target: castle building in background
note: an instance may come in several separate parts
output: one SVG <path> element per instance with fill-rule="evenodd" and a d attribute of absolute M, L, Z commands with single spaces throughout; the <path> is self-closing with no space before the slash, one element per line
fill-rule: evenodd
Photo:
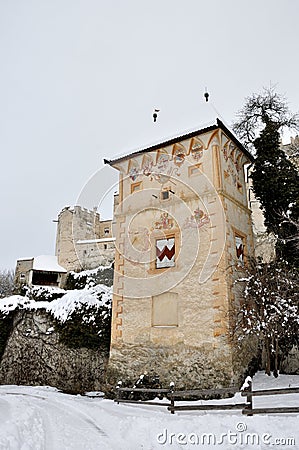
<path fill-rule="evenodd" d="M 290 143 L 282 145 L 282 148 L 288 157 L 297 169 L 298 171 L 299 169 L 299 137 L 297 134 L 294 138 L 293 135 L 290 139 Z"/>
<path fill-rule="evenodd" d="M 235 280 L 241 277 L 248 258 L 254 254 L 254 244 L 251 219 L 244 173 L 244 167 L 252 162 L 252 156 L 218 118 L 215 124 L 113 160 L 104 161 L 119 171 L 119 202 L 114 211 L 116 247 L 115 259 L 111 349 L 108 367 L 108 380 L 112 383 L 121 379 L 135 380 L 141 373 L 153 371 L 159 375 L 163 384 L 174 380 L 177 387 L 204 387 L 232 385 L 238 383 L 251 360 L 255 355 L 255 346 L 247 342 L 240 349 L 231 337 L 235 319 L 234 312 L 241 299 Z"/>
<path fill-rule="evenodd" d="M 57 223 L 56 246 L 56 253 L 59 264 L 69 271 L 78 271 L 86 269 L 92 269 L 103 265 L 107 265 L 114 260 L 114 251 L 115 247 L 114 240 L 112 236 L 112 220 L 100 220 L 100 216 L 96 209 L 93 211 L 88 210 L 79 206 L 66 207 L 59 213 Z"/>
<path fill-rule="evenodd" d="M 58 264 L 56 256 L 51 255 L 42 255 L 37 257 L 23 258 L 18 259 L 17 261 L 15 273 L 15 282 L 16 286 L 20 287 L 24 285 L 31 287 L 36 286 L 42 286 L 63 287 L 65 281 L 67 270 Z"/>
<path fill-rule="evenodd" d="M 275 257 L 275 246 L 276 240 L 275 236 L 271 233 L 267 233 L 265 224 L 264 223 L 265 218 L 260 203 L 257 199 L 253 190 L 252 179 L 251 180 L 252 165 L 249 165 L 247 172 L 247 181 L 248 203 L 251 210 L 252 215 L 253 233 L 254 239 L 255 257 L 260 259 L 264 262 L 268 262 L 272 261 Z"/>

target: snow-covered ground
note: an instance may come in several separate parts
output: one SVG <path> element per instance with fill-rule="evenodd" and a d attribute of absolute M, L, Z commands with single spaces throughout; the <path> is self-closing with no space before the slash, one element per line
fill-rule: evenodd
<path fill-rule="evenodd" d="M 182 412 L 171 415 L 165 407 L 122 404 L 118 405 L 112 401 L 100 397 L 74 396 L 64 394 L 51 387 L 0 386 L 0 449 L 19 450 L 120 450 L 187 449 L 221 449 L 225 450 L 242 449 L 299 449 L 299 414 L 285 414 L 259 415 L 251 417 L 242 416 L 241 411 L 225 412 Z M 299 376 L 280 375 L 277 379 L 258 373 L 253 379 L 253 388 L 292 387 L 299 386 Z M 254 398 L 255 406 L 269 405 L 299 406 L 299 394 L 282 396 Z M 243 403 L 243 398 L 238 394 L 230 401 Z"/>

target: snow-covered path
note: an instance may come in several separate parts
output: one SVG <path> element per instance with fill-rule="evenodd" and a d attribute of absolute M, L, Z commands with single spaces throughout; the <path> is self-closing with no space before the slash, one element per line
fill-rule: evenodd
<path fill-rule="evenodd" d="M 299 449 L 299 414 L 245 417 L 239 412 L 188 412 L 172 415 L 163 407 L 148 406 L 118 405 L 110 400 L 63 394 L 50 387 L 0 386 L 0 450 L 148 450 L 168 448 L 173 449 L 215 448 L 224 450 L 243 449 Z M 282 376 L 277 379 L 266 377 L 259 373 L 254 380 L 254 387 L 264 388 L 299 385 L 299 376 Z M 298 404 L 298 395 L 285 396 L 282 403 L 286 406 Z M 242 402 L 243 398 L 238 394 L 232 401 Z M 273 397 L 265 400 L 273 405 Z M 212 433 L 210 438 L 204 435 Z M 277 395 L 274 403 L 278 403 Z M 200 440 L 195 443 L 196 436 Z M 246 435 L 249 441 L 245 443 Z"/>
<path fill-rule="evenodd" d="M 111 447 L 107 435 L 100 427 L 92 415 L 92 410 L 89 404 L 89 399 L 64 395 L 51 388 L 40 388 L 13 386 L 6 386 L 4 394 L 2 386 L 0 390 L 0 418 L 1 422 L 0 431 L 5 424 L 5 433 L 0 433 L 0 449 L 43 449 L 47 450 L 58 449 L 93 449 L 98 441 L 101 445 L 97 448 L 110 449 Z M 84 434 L 84 440 L 81 439 Z"/>

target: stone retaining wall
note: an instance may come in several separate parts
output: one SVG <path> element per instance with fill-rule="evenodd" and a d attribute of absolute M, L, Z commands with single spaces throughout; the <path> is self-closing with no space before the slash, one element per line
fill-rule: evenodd
<path fill-rule="evenodd" d="M 8 342 L 0 364 L 0 384 L 43 385 L 53 386 L 65 391 L 78 392 L 102 390 L 104 382 L 105 372 L 108 359 L 107 349 L 94 350 L 85 348 L 71 349 L 58 342 L 58 335 L 53 330 L 53 326 L 50 315 L 39 309 L 38 311 L 21 311 L 16 314 L 13 330 Z"/>

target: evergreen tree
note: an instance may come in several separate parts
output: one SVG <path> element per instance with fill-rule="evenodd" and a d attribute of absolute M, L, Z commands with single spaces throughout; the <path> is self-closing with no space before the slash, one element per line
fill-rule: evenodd
<path fill-rule="evenodd" d="M 237 114 L 238 120 L 233 126 L 235 131 L 243 142 L 251 148 L 256 157 L 252 176 L 253 182 L 253 188 L 256 198 L 260 201 L 265 218 L 265 223 L 268 232 L 273 232 L 277 238 L 276 250 L 278 256 L 293 264 L 299 264 L 299 249 L 298 234 L 299 212 L 299 180 L 298 171 L 281 148 L 279 132 L 286 128 L 298 129 L 299 123 L 298 115 L 292 115 L 289 110 L 286 99 L 275 92 L 272 86 L 269 90 L 265 88 L 262 94 L 254 94 L 246 100 L 244 107 Z"/>
<path fill-rule="evenodd" d="M 297 170 L 287 158 L 280 146 L 280 138 L 277 124 L 268 118 L 265 128 L 254 142 L 254 146 L 256 150 L 256 156 L 253 173 L 252 173 L 253 187 L 256 197 L 260 201 L 265 217 L 265 224 L 268 232 L 272 232 L 276 235 L 277 239 L 276 251 L 278 256 L 283 258 L 291 263 L 299 263 L 299 252 L 296 239 L 297 231 L 296 223 L 299 218 L 299 176 Z"/>

